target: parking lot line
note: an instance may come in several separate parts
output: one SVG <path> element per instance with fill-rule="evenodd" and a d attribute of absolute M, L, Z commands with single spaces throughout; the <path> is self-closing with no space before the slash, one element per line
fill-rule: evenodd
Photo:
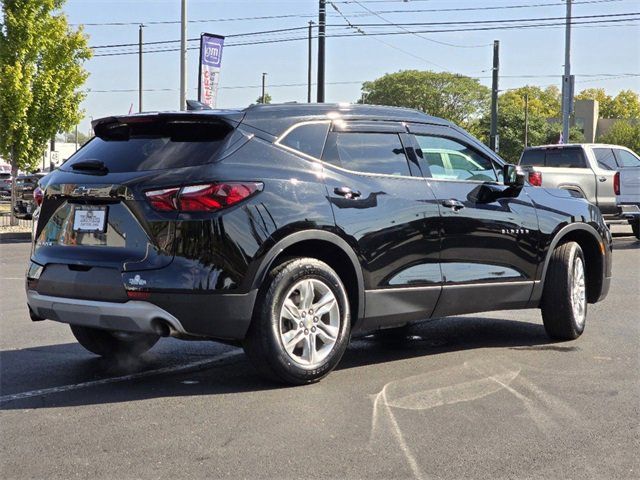
<path fill-rule="evenodd" d="M 126 375 L 79 383 L 29 391 L 0 396 L 0 403 L 2 403 L 34 397 L 47 395 L 94 387 L 109 384 L 133 380 L 166 374 L 178 373 L 200 368 L 211 365 L 226 359 L 241 355 L 243 351 L 235 349 L 211 358 L 196 361 L 181 365 L 167 367 Z"/>

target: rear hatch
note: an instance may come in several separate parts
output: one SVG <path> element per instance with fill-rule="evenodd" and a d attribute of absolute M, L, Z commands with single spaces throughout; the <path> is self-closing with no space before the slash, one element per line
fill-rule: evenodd
<path fill-rule="evenodd" d="M 241 118 L 240 114 L 208 112 L 197 113 L 148 114 L 106 118 L 93 123 L 97 135 L 44 181 L 44 199 L 39 213 L 33 248 L 32 260 L 40 265 L 65 264 L 77 270 L 92 267 L 105 267 L 123 272 L 161 268 L 172 261 L 177 212 L 173 211 L 163 212 L 152 208 L 143 194 L 147 191 L 179 186 L 186 182 L 193 182 L 202 172 L 203 167 L 218 160 L 229 146 L 238 140 L 233 133 Z"/>

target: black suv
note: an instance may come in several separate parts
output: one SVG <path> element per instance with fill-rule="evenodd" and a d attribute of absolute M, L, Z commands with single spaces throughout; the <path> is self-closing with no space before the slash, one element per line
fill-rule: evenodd
<path fill-rule="evenodd" d="M 565 190 L 549 190 L 525 185 L 523 176 L 468 133 L 448 122 L 413 110 L 365 105 L 255 105 L 244 110 L 155 113 L 105 118 L 92 123 L 97 136 L 43 181 L 44 198 L 41 205 L 26 284 L 29 309 L 33 321 L 49 319 L 69 324 L 80 344 L 98 355 L 142 354 L 162 336 L 210 339 L 242 344 L 256 367 L 272 378 L 297 385 L 325 377 L 338 363 L 352 335 L 435 317 L 500 309 L 541 308 L 546 331 L 553 339 L 576 339 L 584 329 L 587 305 L 604 299 L 610 285 L 612 240 L 597 207 Z"/>

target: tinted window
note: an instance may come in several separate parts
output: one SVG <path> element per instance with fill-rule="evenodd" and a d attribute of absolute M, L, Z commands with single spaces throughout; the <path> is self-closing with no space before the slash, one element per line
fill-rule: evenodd
<path fill-rule="evenodd" d="M 192 124 L 186 122 L 176 127 L 175 135 L 168 127 L 164 126 L 155 133 L 153 126 L 147 126 L 147 131 L 143 134 L 132 134 L 129 139 L 117 140 L 104 140 L 96 136 L 87 143 L 62 165 L 61 170 L 73 171 L 73 165 L 79 162 L 90 161 L 102 161 L 110 173 L 136 171 L 157 170 L 202 165 L 213 162 L 228 136 L 232 130 L 215 126 Z"/>
<path fill-rule="evenodd" d="M 599 166 L 604 169 L 609 170 L 616 170 L 617 166 L 614 155 L 612 149 L 608 148 L 598 148 L 593 150 Z"/>
<path fill-rule="evenodd" d="M 573 148 L 564 148 L 562 149 L 546 150 L 546 157 L 545 166 L 549 167 L 568 168 L 586 168 L 585 158 L 581 149 Z"/>
<path fill-rule="evenodd" d="M 616 149 L 615 151 L 618 163 L 621 167 L 640 167 L 640 160 L 636 156 L 625 150 Z"/>
<path fill-rule="evenodd" d="M 522 155 L 520 162 L 520 165 L 525 166 L 545 166 L 545 150 L 525 150 Z"/>
<path fill-rule="evenodd" d="M 432 178 L 481 181 L 498 181 L 492 161 L 462 143 L 447 138 L 424 135 L 415 135 L 422 152 L 423 157 L 429 165 Z"/>
<path fill-rule="evenodd" d="M 296 127 L 287 134 L 279 143 L 316 158 L 320 158 L 323 150 L 329 126 L 329 122 L 324 123 L 319 123 L 303 124 Z"/>
<path fill-rule="evenodd" d="M 407 160 L 399 135 L 390 133 L 333 133 L 332 145 L 328 149 L 325 160 L 329 162 L 353 171 L 399 176 L 397 175 L 410 176 Z"/>

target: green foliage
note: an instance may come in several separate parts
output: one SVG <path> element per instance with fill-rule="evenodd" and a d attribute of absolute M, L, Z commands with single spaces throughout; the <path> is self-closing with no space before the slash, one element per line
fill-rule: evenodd
<path fill-rule="evenodd" d="M 13 169 L 31 170 L 38 161 L 49 139 L 55 136 L 57 132 L 67 130 L 79 122 L 81 115 L 79 105 L 86 95 L 78 90 L 84 83 L 88 74 L 81 65 L 92 56 L 82 29 L 72 30 L 68 25 L 66 16 L 59 12 L 65 0 L 5 0 L 3 8 L 4 17 L 0 35 L 0 134 L 0 155 L 11 159 Z"/>
<path fill-rule="evenodd" d="M 256 103 L 260 103 L 269 104 L 272 102 L 272 98 L 270 94 L 269 93 L 265 93 L 264 98 L 263 100 L 262 95 L 261 95 L 256 99 Z"/>
<path fill-rule="evenodd" d="M 548 122 L 548 118 L 559 117 L 561 108 L 560 93 L 557 87 L 549 87 L 545 89 L 535 86 L 526 86 L 520 88 L 506 91 L 500 95 L 498 104 L 499 108 L 498 121 L 499 147 L 499 154 L 506 160 L 513 163 L 517 162 L 524 148 L 525 126 L 525 99 L 528 95 L 528 145 L 538 145 L 548 143 L 557 143 L 560 134 L 555 132 L 555 126 Z M 488 139 L 490 124 L 490 114 L 488 111 L 480 120 L 478 128 L 482 133 L 479 138 L 484 140 Z"/>
<path fill-rule="evenodd" d="M 574 97 L 577 100 L 597 100 L 599 103 L 599 116 L 602 118 L 618 118 L 622 119 L 635 118 L 640 118 L 640 95 L 630 90 L 622 90 L 614 97 L 608 96 L 603 88 L 590 88 L 582 91 Z"/>
<path fill-rule="evenodd" d="M 637 153 L 640 153 L 640 121 L 619 120 L 614 123 L 606 134 L 600 136 L 598 140 L 599 142 L 625 146 Z"/>
<path fill-rule="evenodd" d="M 373 81 L 364 83 L 362 89 L 365 103 L 413 108 L 429 114 L 447 119 L 459 125 L 468 127 L 488 109 L 490 98 L 490 89 L 480 84 L 478 80 L 468 77 L 445 72 L 439 73 L 428 71 L 406 70 L 385 75 Z"/>

